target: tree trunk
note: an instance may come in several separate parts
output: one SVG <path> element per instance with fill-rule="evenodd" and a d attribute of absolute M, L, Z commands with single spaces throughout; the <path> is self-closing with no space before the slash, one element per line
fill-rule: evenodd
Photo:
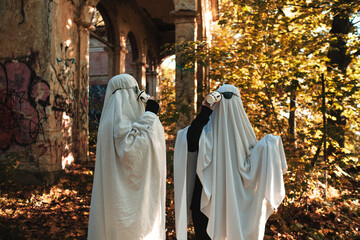
<path fill-rule="evenodd" d="M 349 18 L 350 12 L 349 6 L 345 4 L 352 2 L 347 0 L 341 0 L 333 6 L 333 14 L 332 27 L 330 31 L 331 35 L 330 45 L 330 49 L 327 55 L 329 59 L 328 66 L 328 73 L 333 72 L 345 75 L 347 68 L 351 61 L 351 56 L 347 53 L 347 49 L 345 35 L 350 33 L 351 25 Z M 344 147 L 345 137 L 345 131 L 346 119 L 343 115 L 343 110 L 335 109 L 328 109 L 327 113 L 336 119 L 327 118 L 327 128 L 329 135 L 332 133 L 332 139 L 336 141 L 342 149 Z M 335 99 L 332 99 L 329 102 L 328 106 L 331 106 L 331 103 L 335 100 L 341 105 L 343 100 L 340 96 Z M 328 154 L 333 154 L 336 150 L 334 146 L 330 145 L 328 150 Z M 334 82 L 338 81 L 339 77 L 335 76 L 333 80 Z"/>
<path fill-rule="evenodd" d="M 299 85 L 297 80 L 293 80 L 291 84 L 290 100 L 290 104 L 289 109 L 290 107 L 289 116 L 288 122 L 289 124 L 288 141 L 292 144 L 290 145 L 296 147 L 296 93 Z"/>

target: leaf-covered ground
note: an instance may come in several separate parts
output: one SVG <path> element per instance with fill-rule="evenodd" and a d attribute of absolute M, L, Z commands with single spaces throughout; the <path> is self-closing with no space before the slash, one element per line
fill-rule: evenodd
<path fill-rule="evenodd" d="M 69 169 L 64 174 L 54 186 L 25 186 L 10 182 L 0 183 L 0 239 L 4 240 L 11 239 L 86 239 L 89 214 L 94 164 L 94 157 L 92 153 L 92 160 L 85 164 L 75 164 Z M 348 185 L 349 189 L 345 194 L 324 201 L 320 196 L 303 194 L 301 198 L 295 199 L 286 198 L 276 214 L 272 215 L 267 223 L 265 239 L 360 239 L 360 216 L 358 186 L 358 181 L 349 181 Z M 172 171 L 168 171 L 167 210 L 167 239 L 175 239 Z M 194 239 L 193 229 L 189 228 L 190 235 L 189 239 Z"/>
<path fill-rule="evenodd" d="M 0 188 L 1 192 L 0 203 L 0 239 L 44 239 L 86 239 L 87 224 L 88 222 L 92 182 L 92 168 L 75 165 L 61 177 L 56 185 L 50 186 L 33 186 L 21 185 L 12 182 L 6 183 L 1 183 Z"/>

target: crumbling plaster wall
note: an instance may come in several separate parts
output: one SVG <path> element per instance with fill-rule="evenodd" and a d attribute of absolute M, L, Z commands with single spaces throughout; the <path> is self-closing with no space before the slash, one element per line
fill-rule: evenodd
<path fill-rule="evenodd" d="M 197 6 L 196 1 L 198 0 L 174 0 L 175 10 L 176 11 L 184 10 L 197 11 Z"/>
<path fill-rule="evenodd" d="M 90 21 L 93 9 L 91 6 L 86 5 L 74 4 L 73 1 L 61 0 L 53 1 L 51 16 L 52 21 L 51 25 L 52 29 L 51 44 L 51 56 L 49 68 L 49 73 L 54 80 L 52 93 L 54 98 L 52 108 L 54 115 L 54 132 L 53 136 L 54 140 L 59 139 L 65 140 L 60 144 L 63 148 L 62 167 L 66 164 L 71 163 L 74 158 L 78 161 L 83 161 L 87 159 L 88 155 L 88 90 L 89 86 L 88 82 L 89 74 L 89 33 Z"/>
<path fill-rule="evenodd" d="M 21 162 L 18 169 L 43 170 L 54 170 L 54 167 L 48 163 L 47 159 L 50 153 L 41 148 L 50 135 L 48 130 L 51 125 L 48 120 L 51 111 L 50 100 L 51 82 L 46 71 L 50 56 L 50 30 L 48 26 L 48 14 L 49 4 L 43 1 L 36 1 L 28 2 L 24 5 L 19 1 L 1 1 L 0 6 L 0 24 L 1 42 L 0 55 L 1 59 L 0 72 L 0 101 L 1 106 L 0 111 L 0 147 L 3 153 L 15 152 L 21 156 Z M 55 158 L 51 161 L 57 161 Z"/>
<path fill-rule="evenodd" d="M 54 175 L 75 160 L 80 161 L 88 159 L 88 133 L 89 39 L 90 23 L 94 7 L 100 2 L 106 10 L 112 22 L 114 39 L 111 59 L 112 57 L 113 74 L 125 73 L 126 45 L 126 38 L 130 31 L 134 34 L 139 58 L 132 63 L 134 70 L 134 75 L 143 89 L 146 84 L 146 69 L 151 61 L 152 68 L 151 76 L 155 82 L 160 62 L 160 43 L 157 29 L 152 21 L 134 1 L 88 0 L 56 0 L 50 1 L 34 0 L 30 1 L 16 0 L 2 0 L 0 4 L 0 35 L 1 39 L 0 52 L 0 162 L 5 163 L 9 154 L 15 154 L 21 162 L 17 170 L 34 173 L 34 177 L 19 176 L 27 183 L 51 182 Z M 201 12 L 204 0 L 174 0 L 175 11 L 171 14 L 175 21 L 176 41 L 189 41 L 202 40 L 209 29 L 203 25 L 203 21 L 207 21 L 207 13 Z M 177 59 L 176 82 L 176 93 L 178 102 L 191 108 L 196 101 L 196 68 L 191 71 L 182 71 L 181 60 Z M 178 126 L 187 125 L 194 111 L 190 109 L 180 120 Z"/>
<path fill-rule="evenodd" d="M 35 1 L 5 0 L 0 3 L 0 36 L 2 40 L 0 50 L 0 135 L 1 161 L 6 162 L 8 154 L 17 155 L 20 162 L 17 170 L 35 173 L 32 177 L 21 175 L 24 181 L 36 182 L 52 180 L 54 173 L 61 171 L 66 165 L 75 159 L 79 160 L 86 159 L 88 155 L 87 137 L 88 133 L 87 123 L 88 65 L 88 35 L 85 24 L 91 9 L 66 0 L 44 1 L 39 0 Z"/>

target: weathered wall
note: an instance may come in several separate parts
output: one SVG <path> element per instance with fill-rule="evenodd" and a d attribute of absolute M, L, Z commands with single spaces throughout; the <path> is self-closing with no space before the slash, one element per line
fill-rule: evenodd
<path fill-rule="evenodd" d="M 86 28 L 89 24 L 91 13 L 91 8 L 73 5 L 72 1 L 62 0 L 53 1 L 52 12 L 52 16 L 51 57 L 48 71 L 53 80 L 52 95 L 54 97 L 52 106 L 53 114 L 53 133 L 50 140 L 59 142 L 62 149 L 62 165 L 69 163 L 74 159 L 79 161 L 86 160 L 88 153 L 88 146 L 87 142 L 88 130 L 88 72 L 89 64 L 88 60 L 89 52 L 88 48 L 89 40 L 88 30 Z"/>
<path fill-rule="evenodd" d="M 98 85 L 107 84 L 108 80 L 109 80 L 108 67 L 108 54 L 106 50 L 107 49 L 106 45 L 102 44 L 98 41 L 95 39 L 91 39 L 93 40 L 90 40 L 89 63 L 89 84 L 92 85 Z"/>
<path fill-rule="evenodd" d="M 35 177 L 20 175 L 30 182 L 51 181 L 53 173 L 60 171 L 75 158 L 81 156 L 87 158 L 87 112 L 88 64 L 85 57 L 80 57 L 81 51 L 87 52 L 86 34 L 85 38 L 74 21 L 80 16 L 79 7 L 66 0 L 51 1 L 34 1 L 6 0 L 0 2 L 0 31 L 1 37 L 0 60 L 0 147 L 2 151 L 1 158 L 3 163 L 7 153 L 15 153 L 19 156 L 20 164 L 17 170 L 35 173 Z"/>
<path fill-rule="evenodd" d="M 15 153 L 20 161 L 18 168 L 22 182 L 32 183 L 51 182 L 56 174 L 73 161 L 82 161 L 88 159 L 89 71 L 89 28 L 94 6 L 100 3 L 111 23 L 113 37 L 111 46 L 107 49 L 109 56 L 108 78 L 126 71 L 126 40 L 131 32 L 136 47 L 131 49 L 139 56 L 130 63 L 132 73 L 144 90 L 147 85 L 151 95 L 156 95 L 160 57 L 160 45 L 173 40 L 168 36 L 176 31 L 176 41 L 192 41 L 206 38 L 209 28 L 201 22 L 208 21 L 209 5 L 203 4 L 204 0 L 174 0 L 168 8 L 159 8 L 160 13 L 155 13 L 155 7 L 145 0 L 88 0 L 54 0 L 50 1 L 36 0 L 29 1 L 19 0 L 1 0 L 0 5 L 0 163 L 5 163 L 7 154 Z M 184 114 L 178 124 L 179 127 L 188 124 L 195 109 L 197 82 L 196 68 L 191 71 L 181 71 L 181 59 L 177 59 L 176 94 L 179 102 L 185 106 L 190 107 L 190 111 Z M 167 20 L 171 17 L 163 9 L 172 9 L 175 26 Z M 105 88 L 99 89 L 101 95 Z M 201 12 L 202 4 L 205 10 Z"/>
<path fill-rule="evenodd" d="M 46 71 L 49 58 L 50 47 L 49 42 L 50 30 L 47 25 L 48 19 L 48 11 L 49 5 L 43 1 L 36 1 L 28 2 L 22 5 L 22 1 L 9 1 L 5 0 L 0 2 L 0 22 L 1 42 L 0 55 L 1 59 L 0 70 L 0 145 L 1 151 L 14 152 L 22 155 L 21 162 L 19 169 L 25 169 L 44 171 L 57 169 L 46 161 L 51 154 L 47 149 L 43 147 L 49 136 L 48 128 L 50 127 L 49 116 L 51 111 L 50 100 L 52 80 L 48 78 Z M 57 161 L 53 157 L 51 161 Z"/>
<path fill-rule="evenodd" d="M 197 11 L 197 0 L 174 0 L 175 10 L 176 11 L 186 10 Z"/>

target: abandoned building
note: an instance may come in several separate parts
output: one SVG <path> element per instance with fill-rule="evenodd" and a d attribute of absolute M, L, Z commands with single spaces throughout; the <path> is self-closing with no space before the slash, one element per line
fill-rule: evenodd
<path fill-rule="evenodd" d="M 142 89 L 152 95 L 157 96 L 160 82 L 160 65 L 166 57 L 161 50 L 163 46 L 177 42 L 199 40 L 208 42 L 211 38 L 211 24 L 217 20 L 218 11 L 217 0 L 57 0 L 47 1 L 1 0 L 0 5 L 0 143 L 0 163 L 6 164 L 13 155 L 20 161 L 16 172 L 17 179 L 24 183 L 42 184 L 52 182 L 58 173 L 74 161 L 86 161 L 89 156 L 88 142 L 89 128 L 89 118 L 97 118 L 99 109 L 88 107 L 103 97 L 108 80 L 113 76 L 120 73 L 131 73 L 137 80 Z M 189 105 L 194 112 L 198 83 L 203 80 L 207 70 L 202 68 L 184 72 L 177 66 L 175 80 L 177 101 Z M 183 115 L 178 124 L 180 128 L 184 126 L 189 116 Z"/>

